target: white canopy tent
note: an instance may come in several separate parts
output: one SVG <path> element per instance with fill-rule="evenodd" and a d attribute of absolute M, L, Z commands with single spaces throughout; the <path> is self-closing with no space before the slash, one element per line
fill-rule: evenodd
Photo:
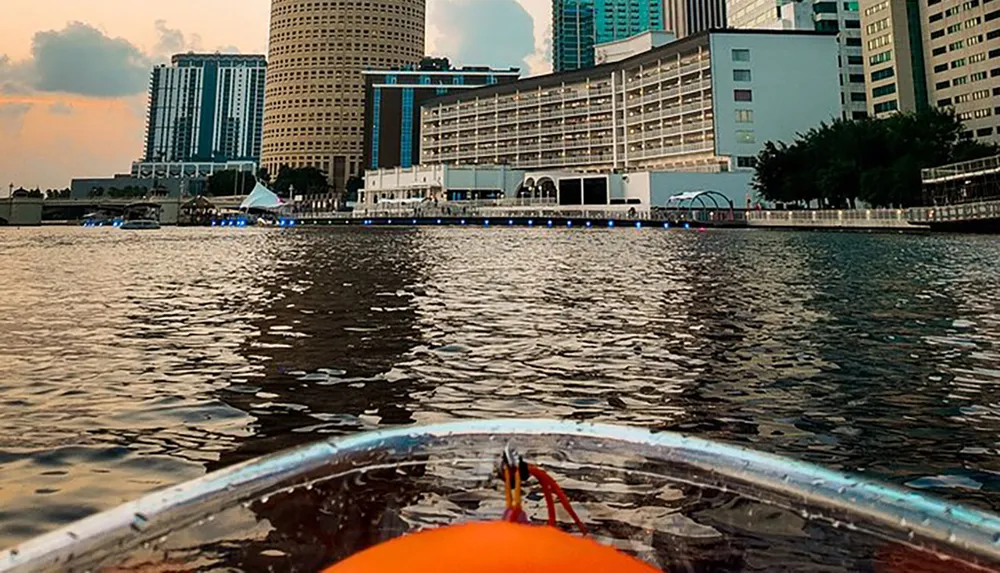
<path fill-rule="evenodd" d="M 280 209 L 283 205 L 281 198 L 257 181 L 255 186 L 251 193 L 244 199 L 240 206 L 241 210 L 257 209 L 270 210 Z"/>

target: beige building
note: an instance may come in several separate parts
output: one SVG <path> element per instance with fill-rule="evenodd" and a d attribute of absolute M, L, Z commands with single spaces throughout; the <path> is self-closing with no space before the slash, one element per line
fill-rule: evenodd
<path fill-rule="evenodd" d="M 347 177 L 363 173 L 364 109 L 364 79 L 361 71 L 368 69 L 392 69 L 418 63 L 423 56 L 425 36 L 425 0 L 272 0 L 269 61 L 266 86 L 261 165 L 274 176 L 282 164 L 294 167 L 314 166 L 326 172 L 335 189 L 343 189 Z"/>
<path fill-rule="evenodd" d="M 920 9 L 918 0 L 862 0 L 860 10 L 863 39 L 863 54 L 869 115 L 880 117 L 899 111 L 909 112 L 927 108 L 927 77 L 924 67 L 923 40 L 920 23 Z"/>
<path fill-rule="evenodd" d="M 1000 142 L 1000 132 L 996 128 L 997 97 L 1000 93 L 1000 29 L 1000 6 L 989 0 L 931 0 L 920 4 L 922 18 L 924 59 L 928 75 L 927 89 L 929 103 L 938 107 L 951 107 L 966 126 L 965 136 L 986 141 Z"/>

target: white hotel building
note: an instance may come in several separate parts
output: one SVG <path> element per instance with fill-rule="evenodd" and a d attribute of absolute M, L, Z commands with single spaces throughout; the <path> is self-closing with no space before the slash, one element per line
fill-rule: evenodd
<path fill-rule="evenodd" d="M 746 30 L 705 31 L 637 54 L 588 69 L 542 76 L 446 96 L 423 104 L 421 158 L 422 164 L 478 165 L 505 165 L 524 170 L 552 169 L 591 172 L 746 172 L 746 185 L 757 155 L 766 141 L 791 141 L 795 135 L 841 115 L 837 40 L 833 34 L 812 31 Z"/>

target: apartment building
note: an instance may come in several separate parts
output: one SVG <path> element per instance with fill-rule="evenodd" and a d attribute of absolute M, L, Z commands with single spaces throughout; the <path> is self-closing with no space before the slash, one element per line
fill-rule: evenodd
<path fill-rule="evenodd" d="M 445 96 L 426 103 L 422 109 L 421 163 L 428 164 L 474 165 L 507 165 L 522 169 L 551 168 L 598 172 L 623 171 L 749 171 L 765 141 L 790 141 L 799 133 L 841 114 L 838 79 L 838 44 L 833 34 L 814 31 L 751 30 L 721 30 L 704 32 L 678 40 L 625 59 L 586 69 L 537 77 Z M 788 90 L 788 70 L 797 70 L 795 90 Z"/>
<path fill-rule="evenodd" d="M 965 136 L 992 142 L 1000 142 L 1000 133 L 995 116 L 1000 115 L 1000 3 L 993 0 L 930 0 L 920 3 L 924 61 L 927 71 L 927 91 L 930 104 L 940 108 L 952 108 L 966 126 Z"/>
<path fill-rule="evenodd" d="M 916 0 L 861 0 L 861 22 L 863 33 L 863 51 L 869 114 L 876 118 L 899 111 L 910 112 L 924 109 L 928 106 L 927 77 L 924 65 L 923 42 L 920 21 L 920 2 Z"/>

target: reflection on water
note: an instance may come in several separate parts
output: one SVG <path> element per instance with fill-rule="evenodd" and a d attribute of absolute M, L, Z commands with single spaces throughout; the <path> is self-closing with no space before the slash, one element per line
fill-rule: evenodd
<path fill-rule="evenodd" d="M 450 229 L 353 229 L 301 230 L 169 229 L 146 234 L 107 229 L 4 229 L 0 240 L 0 547 L 150 491 L 245 459 L 315 439 L 387 425 L 422 423 L 462 417 L 551 417 L 606 421 L 683 432 L 733 442 L 878 477 L 993 510 L 1000 509 L 997 448 L 1000 421 L 1000 243 L 986 237 L 638 230 Z"/>

